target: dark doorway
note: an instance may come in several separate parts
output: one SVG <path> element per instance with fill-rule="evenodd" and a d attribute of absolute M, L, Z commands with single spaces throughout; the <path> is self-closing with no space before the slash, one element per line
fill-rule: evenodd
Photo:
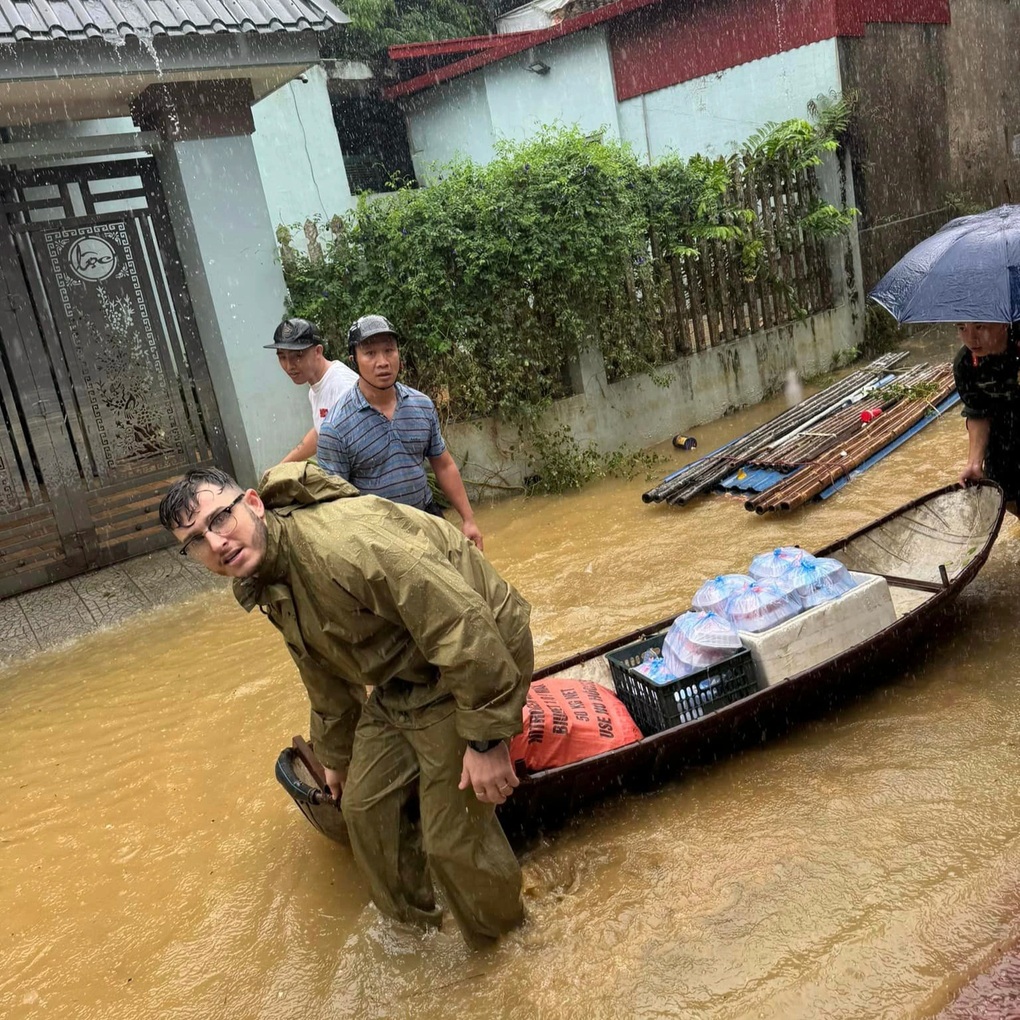
<path fill-rule="evenodd" d="M 372 97 L 352 96 L 332 98 L 334 119 L 352 193 L 387 191 L 390 180 L 397 174 L 402 181 L 414 181 L 414 174 L 403 116 L 400 110 L 392 104 Z"/>

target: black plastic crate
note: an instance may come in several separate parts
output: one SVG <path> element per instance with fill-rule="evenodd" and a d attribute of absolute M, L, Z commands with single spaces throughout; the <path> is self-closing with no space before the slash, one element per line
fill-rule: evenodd
<path fill-rule="evenodd" d="M 649 649 L 660 655 L 665 633 L 661 633 L 634 644 L 606 654 L 617 694 L 645 736 L 691 721 L 753 693 L 758 687 L 750 651 L 744 648 L 724 661 L 663 685 L 657 685 L 635 669 L 642 661 L 642 657 Z"/>

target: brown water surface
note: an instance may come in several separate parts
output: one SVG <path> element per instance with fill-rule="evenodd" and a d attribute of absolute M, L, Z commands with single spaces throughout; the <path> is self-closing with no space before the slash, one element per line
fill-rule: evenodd
<path fill-rule="evenodd" d="M 915 1018 L 931 1016 L 1003 945 L 1016 940 L 1020 856 L 1020 697 L 1015 586 L 1018 526 L 1009 523 L 983 573 L 896 681 L 778 741 L 643 795 L 614 800 L 524 851 L 529 923 L 489 954 L 468 953 L 453 925 L 425 939 L 379 918 L 348 855 L 309 828 L 271 777 L 276 754 L 308 721 L 303 689 L 278 636 L 257 613 L 246 616 L 223 591 L 156 613 L 0 673 L 2 925 L 0 929 L 0 1015 L 11 1018 L 417 1018 L 463 1017 L 536 1018 Z M 736 500 L 705 497 L 683 510 L 640 503 L 647 478 L 601 482 L 573 495 L 507 502 L 478 512 L 488 555 L 532 601 L 538 658 L 541 664 L 682 608 L 705 575 L 744 568 L 751 556 L 784 541 L 817 547 L 952 479 L 966 446 L 955 412 L 830 500 L 790 515 L 756 518 Z M 776 411 L 775 403 L 696 431 L 703 452 Z M 656 478 L 693 456 L 669 450 Z"/>

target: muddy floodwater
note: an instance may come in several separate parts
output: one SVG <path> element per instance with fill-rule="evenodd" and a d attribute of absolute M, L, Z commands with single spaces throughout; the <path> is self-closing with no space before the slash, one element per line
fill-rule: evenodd
<path fill-rule="evenodd" d="M 312 831 L 272 778 L 276 753 L 308 725 L 304 691 L 278 636 L 258 614 L 244 615 L 226 590 L 204 595 L 0 672 L 0 907 L 0 1016 L 8 1018 L 323 1020 L 330 1018 L 630 1018 L 897 1020 L 932 1016 L 1002 948 L 1020 938 L 1020 671 L 1017 584 L 1020 526 L 1008 521 L 984 571 L 898 675 L 866 696 L 770 744 L 693 773 L 649 794 L 617 798 L 523 849 L 528 923 L 490 953 L 471 954 L 452 924 L 425 938 L 378 917 L 347 852 Z M 754 517 L 736 500 L 708 496 L 682 510 L 640 503 L 648 478 L 604 481 L 573 495 L 512 501 L 478 510 L 489 557 L 532 601 L 540 665 L 686 607 L 700 580 L 714 572 L 744 569 L 751 556 L 784 541 L 815 548 L 952 479 L 965 451 L 964 428 L 955 410 L 827 502 L 791 514 Z M 695 431 L 704 452 L 778 410 L 775 403 Z M 666 449 L 654 480 L 694 456 Z"/>

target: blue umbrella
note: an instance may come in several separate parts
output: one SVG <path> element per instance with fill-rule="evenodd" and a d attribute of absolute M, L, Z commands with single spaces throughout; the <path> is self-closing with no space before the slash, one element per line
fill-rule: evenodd
<path fill-rule="evenodd" d="M 1020 320 L 1020 205 L 1004 205 L 983 213 L 954 219 L 909 251 L 882 279 L 870 293 L 870 297 L 885 308 L 900 322 L 1012 322 Z"/>

